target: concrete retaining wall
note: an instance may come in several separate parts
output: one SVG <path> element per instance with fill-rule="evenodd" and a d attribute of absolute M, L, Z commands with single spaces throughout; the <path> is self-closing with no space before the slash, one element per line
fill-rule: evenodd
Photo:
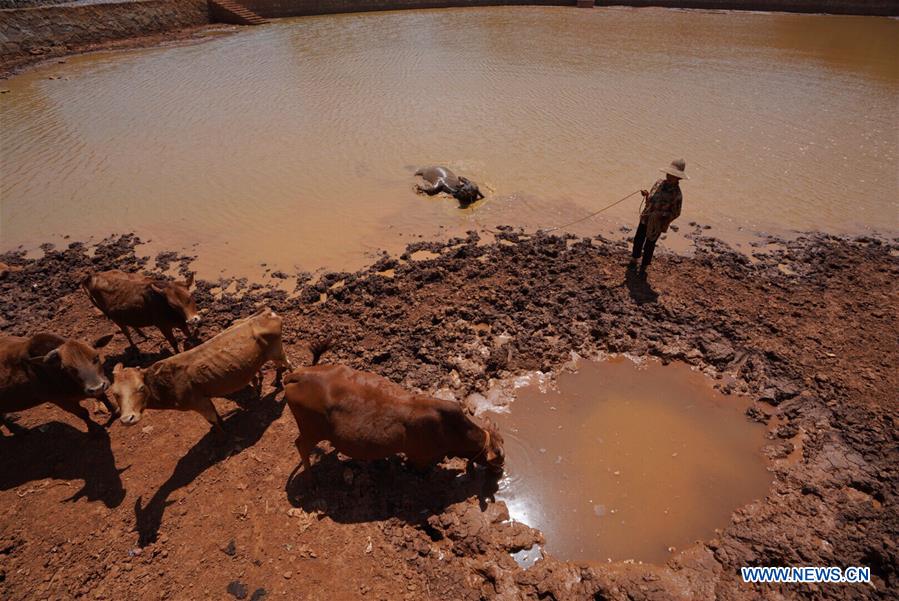
<path fill-rule="evenodd" d="M 242 4 L 257 14 L 267 18 L 286 17 L 296 17 L 308 15 L 321 15 L 337 13 L 365 12 L 379 10 L 399 10 L 407 8 L 441 8 L 475 6 L 506 6 L 515 5 L 574 6 L 577 0 L 510 0 L 345 0 L 239 0 Z"/>
<path fill-rule="evenodd" d="M 575 6 L 577 0 L 407 0 L 239 0 L 241 4 L 263 17 L 270 18 L 340 13 L 408 9 L 518 5 Z"/>
<path fill-rule="evenodd" d="M 138 2 L 56 6 L 0 10 L 0 63 L 13 62 L 17 57 L 53 55 L 100 43 L 149 35 L 209 23 L 209 14 L 206 0 L 144 0 Z"/>
<path fill-rule="evenodd" d="M 577 0 L 359 0 L 237 0 L 254 12 L 267 18 L 414 8 L 465 7 L 505 5 L 543 5 L 574 6 Z M 596 6 L 660 6 L 667 7 L 772 11 L 872 15 L 899 15 L 899 0 L 622 0 L 616 1 L 596 0 Z"/>
<path fill-rule="evenodd" d="M 778 12 L 818 13 L 881 16 L 899 16 L 899 0 L 624 0 L 616 1 L 596 0 L 596 6 L 617 6 L 687 8 L 767 11 Z"/>

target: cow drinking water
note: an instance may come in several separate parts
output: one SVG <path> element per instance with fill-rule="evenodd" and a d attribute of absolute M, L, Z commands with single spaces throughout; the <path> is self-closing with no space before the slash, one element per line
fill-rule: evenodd
<path fill-rule="evenodd" d="M 285 376 L 285 398 L 297 422 L 299 435 L 295 442 L 306 474 L 311 476 L 309 455 L 319 442 L 329 440 L 337 451 L 356 459 L 373 460 L 403 452 L 410 464 L 419 469 L 431 467 L 446 457 L 460 457 L 501 472 L 504 461 L 503 439 L 492 424 L 478 425 L 464 411 L 459 403 L 413 393 L 378 375 L 356 370 L 344 365 L 315 365 L 322 349 L 313 348 L 313 366 L 296 370 Z"/>
<path fill-rule="evenodd" d="M 177 328 L 182 331 L 187 338 L 191 337 L 190 326 L 198 326 L 202 320 L 189 290 L 193 283 L 193 274 L 185 282 L 175 282 L 114 270 L 110 270 L 86 276 L 81 284 L 93 304 L 120 328 L 132 347 L 136 348 L 128 328 L 132 328 L 146 339 L 140 327 L 156 326 L 177 353 L 178 343 L 172 331 Z"/>
<path fill-rule="evenodd" d="M 105 394 L 110 382 L 103 373 L 100 357 L 96 349 L 101 348 L 112 338 L 112 334 L 100 338 L 91 345 L 72 339 L 67 339 L 50 333 L 41 333 L 30 337 L 0 336 L 0 423 L 4 423 L 1 416 L 6 413 L 26 410 L 47 402 L 53 403 L 65 411 L 83 420 L 90 431 L 96 431 L 99 425 L 92 421 L 87 410 L 78 403 L 84 398 L 99 398 L 114 415 L 118 408 L 109 402 Z"/>
<path fill-rule="evenodd" d="M 221 419 L 211 401 L 211 397 L 221 397 L 239 391 L 256 378 L 263 365 L 271 360 L 279 366 L 275 385 L 280 385 L 281 372 L 291 365 L 283 350 L 281 337 L 282 318 L 266 307 L 250 317 L 237 321 L 227 329 L 205 342 L 189 350 L 157 362 L 145 369 L 127 367 L 117 364 L 114 369 L 114 380 L 111 390 L 121 406 L 121 421 L 128 426 L 139 422 L 146 408 L 189 410 L 198 412 L 220 433 L 224 432 Z"/>

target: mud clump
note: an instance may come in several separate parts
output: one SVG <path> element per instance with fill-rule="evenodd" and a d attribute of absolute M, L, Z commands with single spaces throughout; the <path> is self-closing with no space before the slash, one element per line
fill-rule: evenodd
<path fill-rule="evenodd" d="M 106 440 L 90 440 L 69 417 L 47 406 L 17 416 L 28 434 L 0 438 L 0 504 L 7 509 L 0 523 L 1 598 L 238 598 L 255 590 L 272 599 L 302 591 L 311 598 L 436 599 L 752 599 L 776 596 L 886 599 L 899 585 L 899 456 L 895 391 L 899 389 L 898 244 L 880 239 L 805 235 L 749 259 L 718 240 L 694 234 L 695 256 L 659 255 L 646 282 L 628 270 L 626 244 L 597 238 L 529 234 L 501 227 L 495 243 L 483 244 L 475 233 L 443 243 L 418 242 L 399 258 L 386 257 L 358 273 L 298 274 L 295 292 L 240 280 L 198 281 L 196 303 L 205 310 L 202 336 L 209 336 L 265 303 L 284 317 L 286 350 L 297 365 L 309 361 L 308 343 L 330 337 L 335 346 L 323 359 L 373 371 L 407 386 L 462 399 L 475 392 L 487 395 L 496 380 L 535 370 L 554 373 L 573 358 L 611 352 L 687 362 L 718 380 L 721 390 L 754 398 L 748 418 L 768 424 L 774 483 L 768 496 L 739 509 L 715 538 L 672 553 L 667 564 L 573 564 L 546 557 L 525 571 L 509 554 L 542 543 L 540 532 L 508 520 L 505 506 L 491 499 L 496 482 L 453 461 L 420 475 L 394 460 L 366 464 L 349 461 L 325 447 L 314 467 L 315 482 L 288 477 L 298 460 L 292 443 L 297 431 L 277 392 L 267 388 L 261 400 L 244 393 L 219 404 L 228 427 L 244 437 L 242 445 L 223 453 L 197 415 L 151 411 L 138 429 L 113 425 Z M 76 243 L 33 260 L 17 252 L 0 256 L 7 268 L 0 280 L 0 333 L 17 335 L 45 331 L 88 338 L 114 331 L 78 289 L 78 274 L 87 269 L 147 270 L 150 264 L 133 252 L 138 238 L 125 235 L 90 248 Z M 755 565 L 870 566 L 873 585 L 742 585 L 738 568 Z M 126 340 L 117 335 L 106 352 L 108 368 L 115 361 L 147 362 L 166 353 L 164 340 L 154 332 L 139 358 L 125 352 Z M 166 253 L 153 267 L 189 269 L 189 259 Z M 221 552 L 223 541 L 234 541 L 234 555 Z M 412 254 L 425 249 L 433 258 L 414 260 Z"/>

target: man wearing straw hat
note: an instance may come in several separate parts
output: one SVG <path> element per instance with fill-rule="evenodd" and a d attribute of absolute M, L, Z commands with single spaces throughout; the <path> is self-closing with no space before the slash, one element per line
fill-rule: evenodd
<path fill-rule="evenodd" d="M 667 168 L 659 169 L 666 174 L 666 178 L 658 180 L 649 191 L 641 190 L 644 199 L 645 205 L 641 212 L 639 225 L 635 235 L 630 268 L 635 268 L 642 254 L 642 261 L 640 265 L 640 275 L 645 276 L 646 270 L 651 261 L 657 240 L 662 233 L 667 231 L 669 226 L 681 213 L 682 201 L 682 195 L 679 185 L 680 179 L 688 179 L 685 173 L 685 160 L 676 158 Z"/>

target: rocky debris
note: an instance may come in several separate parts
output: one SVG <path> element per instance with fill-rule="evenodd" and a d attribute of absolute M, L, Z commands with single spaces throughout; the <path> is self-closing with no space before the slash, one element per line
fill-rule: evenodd
<path fill-rule="evenodd" d="M 432 536 L 436 533 L 442 539 L 448 539 L 452 544 L 451 549 L 456 555 L 467 556 L 494 554 L 489 552 L 503 551 L 513 553 L 545 542 L 541 533 L 520 523 L 510 521 L 508 511 L 503 502 L 489 503 L 484 511 L 474 499 L 451 506 L 441 514 L 429 517 L 427 521 L 432 530 Z"/>
<path fill-rule="evenodd" d="M 732 346 L 725 342 L 715 342 L 702 339 L 700 345 L 706 359 L 711 363 L 718 366 L 724 365 L 731 361 L 735 356 L 735 352 Z"/>
<path fill-rule="evenodd" d="M 227 588 L 227 592 L 237 599 L 241 600 L 247 598 L 248 590 L 246 585 L 240 581 L 234 580 L 228 584 Z"/>
<path fill-rule="evenodd" d="M 230 540 L 228 544 L 221 549 L 223 553 L 231 557 L 236 556 L 236 545 L 234 540 Z"/>

